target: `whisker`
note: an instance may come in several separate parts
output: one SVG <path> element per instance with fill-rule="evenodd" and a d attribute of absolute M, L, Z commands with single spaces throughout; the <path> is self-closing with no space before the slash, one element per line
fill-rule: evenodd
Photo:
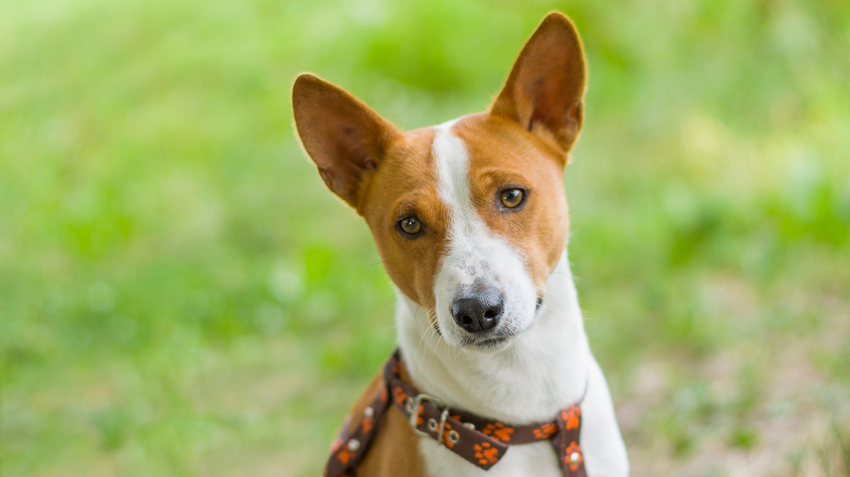
<path fill-rule="evenodd" d="M 562 304 L 569 305 L 567 301 L 555 294 L 550 291 L 537 286 L 534 286 L 537 290 L 545 293 L 546 295 L 556 299 L 560 301 Z"/>

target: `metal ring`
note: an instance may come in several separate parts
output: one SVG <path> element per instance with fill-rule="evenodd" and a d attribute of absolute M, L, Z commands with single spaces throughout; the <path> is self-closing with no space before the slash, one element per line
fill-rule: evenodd
<path fill-rule="evenodd" d="M 348 451 L 355 452 L 360 449 L 361 442 L 357 439 L 350 439 L 347 444 Z"/>
<path fill-rule="evenodd" d="M 432 418 L 429 418 L 427 425 L 428 429 L 433 432 L 437 430 L 438 424 L 436 420 Z"/>
<path fill-rule="evenodd" d="M 435 397 L 423 393 L 412 398 L 408 397 L 406 404 L 406 408 L 410 415 L 409 420 L 411 426 L 415 432 L 423 436 L 429 436 L 427 433 L 423 432 L 418 429 L 418 424 L 420 416 L 420 408 L 422 401 L 428 401 L 436 405 L 435 407 L 443 407 L 443 404 L 441 400 Z M 438 437 L 441 433 L 442 429 L 441 428 Z"/>
<path fill-rule="evenodd" d="M 456 444 L 460 439 L 459 433 L 454 430 L 450 430 L 447 437 L 449 442 L 452 444 Z"/>

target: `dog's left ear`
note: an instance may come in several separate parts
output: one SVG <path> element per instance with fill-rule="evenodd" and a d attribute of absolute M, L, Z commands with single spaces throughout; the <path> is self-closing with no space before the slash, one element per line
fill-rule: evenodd
<path fill-rule="evenodd" d="M 567 17 L 554 11 L 546 17 L 522 49 L 502 90 L 491 108 L 491 114 L 511 119 L 567 156 L 577 139 L 583 122 L 583 99 L 586 82 L 586 64 L 582 44 L 576 29 Z"/>

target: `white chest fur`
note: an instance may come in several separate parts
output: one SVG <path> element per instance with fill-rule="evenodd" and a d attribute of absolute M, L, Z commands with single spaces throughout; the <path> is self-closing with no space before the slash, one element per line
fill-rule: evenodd
<path fill-rule="evenodd" d="M 448 406 L 467 410 L 483 416 L 511 423 L 522 424 L 553 419 L 560 410 L 579 400 L 588 388 L 582 405 L 583 421 L 581 439 L 588 474 L 593 477 L 629 475 L 627 455 L 617 424 L 606 381 L 588 346 L 571 274 L 565 253 L 547 282 L 547 304 L 534 324 L 517 338 L 514 344 L 506 350 L 493 353 L 472 352 L 449 346 L 437 334 L 427 320 L 427 313 L 400 293 L 396 316 L 401 350 L 410 373 L 421 391 L 441 398 Z M 549 442 L 512 446 L 498 464 L 486 472 L 472 465 L 428 438 L 422 438 L 420 449 L 431 476 L 561 476 L 555 452 Z"/>

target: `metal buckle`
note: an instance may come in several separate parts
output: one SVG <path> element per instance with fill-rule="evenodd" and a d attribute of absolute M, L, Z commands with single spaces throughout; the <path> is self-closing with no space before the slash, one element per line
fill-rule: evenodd
<path fill-rule="evenodd" d="M 409 421 L 412 427 L 413 431 L 422 436 L 432 437 L 431 435 L 418 429 L 417 423 L 419 416 L 419 409 L 422 401 L 429 401 L 437 405 L 436 407 L 444 407 L 443 403 L 440 399 L 433 396 L 422 393 L 413 398 L 409 398 L 405 406 L 410 414 Z M 437 432 L 437 439 L 439 444 L 442 444 L 442 437 L 446 422 L 449 415 L 449 410 L 447 407 L 441 412 L 440 421 Z"/>

